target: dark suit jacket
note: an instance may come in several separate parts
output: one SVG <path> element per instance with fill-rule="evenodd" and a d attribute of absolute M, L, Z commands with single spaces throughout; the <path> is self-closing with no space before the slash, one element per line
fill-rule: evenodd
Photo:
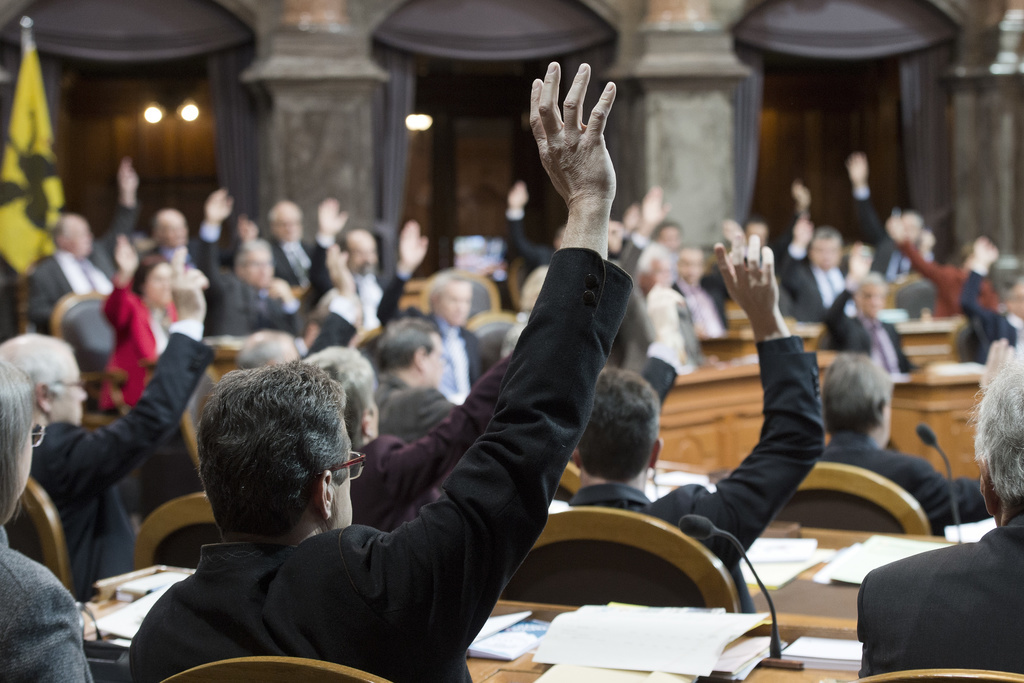
<path fill-rule="evenodd" d="M 221 272 L 219 248 L 216 243 L 201 241 L 197 262 L 197 266 L 209 279 L 210 285 L 206 292 L 208 307 L 206 330 L 209 336 L 225 335 L 245 336 L 260 329 L 275 329 L 298 335 L 300 331 L 300 322 L 297 313 L 289 314 L 284 311 L 280 301 L 267 298 L 265 319 L 261 325 L 259 311 L 259 294 L 256 289 L 241 281 L 234 273 Z"/>
<path fill-rule="evenodd" d="M 722 529 L 731 532 L 748 548 L 785 504 L 813 466 L 823 448 L 823 432 L 816 355 L 802 352 L 802 343 L 797 336 L 758 344 L 764 399 L 764 421 L 759 442 L 751 453 L 731 475 L 717 484 L 717 491 L 713 494 L 700 485 L 683 486 L 654 502 L 649 502 L 642 492 L 624 484 L 603 484 L 583 488 L 570 501 L 570 505 L 596 505 L 629 509 L 657 517 L 674 525 L 686 514 L 704 515 Z M 704 542 L 729 568 L 736 582 L 744 611 L 753 612 L 754 608 L 739 568 L 740 556 L 729 541 L 716 537 Z"/>
<path fill-rule="evenodd" d="M 822 461 L 842 463 L 867 469 L 889 479 L 906 490 L 921 504 L 931 524 L 933 535 L 944 536 L 944 526 L 954 524 L 947 480 L 926 459 L 889 450 L 881 450 L 868 435 L 847 431 L 837 431 L 822 454 Z M 989 517 L 979 486 L 979 480 L 962 477 L 954 480 L 954 493 L 957 499 L 962 522 L 975 522 Z"/>
<path fill-rule="evenodd" d="M 0 679 L 8 683 L 55 683 L 92 681 L 82 646 L 82 630 L 73 597 L 48 569 L 9 547 L 6 532 L 0 526 L 0 604 L 4 605 L 0 613 Z"/>
<path fill-rule="evenodd" d="M 990 344 L 999 339 L 1007 339 L 1010 346 L 1015 346 L 1017 342 L 1017 331 L 1003 315 L 988 309 L 981 305 L 979 298 L 982 283 L 984 278 L 977 272 L 971 270 L 961 292 L 960 304 L 964 313 L 972 323 L 975 329 L 984 336 L 980 340 L 977 362 L 985 363 Z"/>
<path fill-rule="evenodd" d="M 115 485 L 126 475 L 143 463 L 159 444 L 175 430 L 191 394 L 213 356 L 211 349 L 181 334 L 172 334 L 167 347 L 157 363 L 154 375 L 138 403 L 125 417 L 94 431 L 66 423 L 48 425 L 45 439 L 33 452 L 31 474 L 51 497 L 61 516 L 70 556 L 76 596 L 83 601 L 92 598 L 92 583 L 99 579 L 130 571 L 133 567 L 134 532 Z"/>
<path fill-rule="evenodd" d="M 505 358 L 491 369 L 475 385 L 464 403 L 451 409 L 449 415 L 426 434 L 415 441 L 407 442 L 398 437 L 382 434 L 362 447 L 368 458 L 362 476 L 352 484 L 353 522 L 389 532 L 407 521 L 414 519 L 422 506 L 437 499 L 439 492 L 437 488 L 467 450 L 484 431 L 492 415 L 509 359 Z"/>
<path fill-rule="evenodd" d="M 54 307 L 60 298 L 73 291 L 59 264 L 53 257 L 49 256 L 38 262 L 29 278 L 29 293 L 28 312 L 29 320 L 35 325 L 37 333 L 50 334 L 50 318 Z M 111 279 L 116 270 L 113 254 L 117 236 L 130 234 L 135 226 L 138 210 L 136 206 L 131 208 L 118 205 L 111 224 L 104 236 L 95 241 L 92 253 L 89 258 L 93 265 Z"/>
<path fill-rule="evenodd" d="M 308 352 L 308 356 L 332 346 L 347 346 L 357 332 L 356 328 L 339 315 L 330 312 L 321 326 L 320 332 Z"/>
<path fill-rule="evenodd" d="M 303 248 L 310 260 L 311 264 L 307 274 L 313 303 L 317 302 L 323 294 L 333 287 L 326 264 L 326 249 L 322 248 L 316 241 L 312 243 L 302 243 Z M 285 280 L 290 285 L 294 287 L 302 284 L 298 275 L 294 270 L 279 241 L 275 239 L 268 240 L 271 246 L 275 267 L 275 277 Z"/>
<path fill-rule="evenodd" d="M 888 234 L 869 197 L 865 199 L 854 199 L 861 232 L 862 241 L 873 246 L 875 251 L 872 263 L 871 270 L 886 277 L 893 254 L 898 252 L 896 244 Z"/>
<path fill-rule="evenodd" d="M 528 273 L 540 266 L 548 265 L 555 251 L 552 246 L 534 243 L 526 238 L 524 230 L 524 219 L 507 220 L 508 235 L 513 248 L 524 260 Z"/>
<path fill-rule="evenodd" d="M 1024 593 L 1018 589 L 1024 564 L 1024 516 L 1017 516 L 1007 525 L 989 532 L 979 541 L 928 552 L 886 565 L 869 573 L 861 586 L 858 605 L 858 639 L 864 643 L 861 677 L 899 670 L 929 668 L 969 668 L 1024 673 L 1024 648 L 1020 648 L 1015 626 L 1024 610 Z"/>
<path fill-rule="evenodd" d="M 811 269 L 810 261 L 806 258 L 799 260 L 790 259 L 784 271 L 780 272 L 780 284 L 788 298 L 789 304 L 789 310 L 783 310 L 784 314 L 792 316 L 801 322 L 824 322 L 828 311 L 822 300 L 820 291 L 816 280 Z"/>
<path fill-rule="evenodd" d="M 471 386 L 479 379 L 482 370 L 482 366 L 479 345 L 479 339 L 475 334 L 464 327 L 459 327 L 459 334 L 465 344 L 465 348 L 468 359 L 469 381 Z M 435 324 L 438 324 L 438 318 L 432 315 L 430 318 Z"/>
<path fill-rule="evenodd" d="M 858 319 L 847 316 L 844 310 L 852 295 L 847 289 L 837 297 L 828 311 L 825 322 L 833 343 L 834 350 L 860 353 L 870 355 L 872 346 L 871 334 Z M 882 323 L 883 328 L 890 339 L 897 355 L 899 373 L 907 373 L 917 368 L 909 360 L 903 351 L 901 338 L 895 327 L 889 323 Z"/>
<path fill-rule="evenodd" d="M 197 573 L 169 590 L 155 605 L 131 645 L 132 672 L 136 683 L 150 683 L 208 661 L 248 655 L 286 655 L 317 658 L 369 671 L 393 681 L 470 681 L 465 651 L 491 612 L 503 588 L 539 536 L 547 520 L 547 510 L 573 448 L 583 432 L 592 407 L 594 386 L 621 318 L 630 286 L 627 275 L 586 249 L 562 249 L 553 257 L 547 282 L 509 365 L 495 412 L 488 429 L 465 454 L 443 486 L 443 497 L 422 509 L 416 519 L 389 533 L 358 525 L 314 536 L 295 547 L 248 544 L 205 545 Z"/>
<path fill-rule="evenodd" d="M 447 417 L 453 406 L 437 388 L 425 387 L 411 387 L 394 375 L 386 374 L 381 377 L 374 399 L 379 409 L 379 434 L 395 436 L 404 441 L 413 441 L 421 437 Z"/>

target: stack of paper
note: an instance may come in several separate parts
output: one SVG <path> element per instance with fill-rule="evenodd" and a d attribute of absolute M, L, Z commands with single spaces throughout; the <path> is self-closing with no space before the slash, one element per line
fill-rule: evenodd
<path fill-rule="evenodd" d="M 783 655 L 785 659 L 803 662 L 807 668 L 848 671 L 860 671 L 862 648 L 861 643 L 855 640 L 849 640 L 825 638 L 801 637 L 783 651 Z"/>
<path fill-rule="evenodd" d="M 944 534 L 947 541 L 954 542 L 961 541 L 965 543 L 970 542 L 977 542 L 986 534 L 997 527 L 994 518 L 989 518 L 977 522 L 961 524 L 959 528 L 955 525 L 949 525 L 944 528 Z"/>
<path fill-rule="evenodd" d="M 566 665 L 555 665 L 539 678 L 535 683 L 693 683 L 696 677 L 673 674 L 667 674 L 658 672 L 650 673 L 605 669 L 582 666 Z"/>
<path fill-rule="evenodd" d="M 558 615 L 534 656 L 535 662 L 639 671 L 657 671 L 695 676 L 711 674 L 720 656 L 727 645 L 765 620 L 766 614 L 743 614 L 711 613 L 680 608 L 623 608 L 596 606 L 585 606 L 576 611 Z"/>
<path fill-rule="evenodd" d="M 550 627 L 550 623 L 537 620 L 526 620 L 532 612 L 527 611 L 489 618 L 481 631 L 468 650 L 468 656 L 509 661 L 516 659 L 535 647 Z"/>
<path fill-rule="evenodd" d="M 815 582 L 824 583 L 835 581 L 859 585 L 870 571 L 893 562 L 924 552 L 947 547 L 949 543 L 920 541 L 888 536 L 872 536 L 866 541 L 840 551 L 832 561 L 815 576 Z"/>

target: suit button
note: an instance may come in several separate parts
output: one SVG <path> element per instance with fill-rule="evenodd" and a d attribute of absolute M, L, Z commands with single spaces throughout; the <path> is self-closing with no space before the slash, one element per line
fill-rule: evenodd
<path fill-rule="evenodd" d="M 588 290 L 583 293 L 583 302 L 588 305 L 593 305 L 596 301 L 596 294 L 592 291 Z"/>
<path fill-rule="evenodd" d="M 598 278 L 592 274 L 588 274 L 585 278 L 585 286 L 589 289 L 594 289 L 598 284 Z"/>

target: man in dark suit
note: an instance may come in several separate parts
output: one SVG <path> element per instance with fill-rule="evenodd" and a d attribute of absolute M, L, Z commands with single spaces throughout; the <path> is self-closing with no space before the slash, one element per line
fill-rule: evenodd
<path fill-rule="evenodd" d="M 1020 444 L 1024 442 L 1024 418 L 1019 407 L 1024 404 L 1024 363 L 1018 360 L 1003 366 L 987 388 L 977 413 L 975 448 L 985 506 L 995 518 L 997 528 L 982 537 L 980 541 L 923 553 L 870 572 L 861 585 L 858 604 L 858 638 L 863 644 L 861 677 L 901 670 L 933 668 L 986 669 L 1024 674 L 1024 653 L 1014 627 L 1024 609 L 1024 593 L 1019 588 L 1024 557 L 1024 477 Z"/>
<path fill-rule="evenodd" d="M 1006 314 L 1000 314 L 982 306 L 981 299 L 982 284 L 991 267 L 999 257 L 999 251 L 988 238 L 979 238 L 974 245 L 971 262 L 971 270 L 961 292 L 960 302 L 962 310 L 980 334 L 977 362 L 982 363 L 986 361 L 990 344 L 997 340 L 1006 339 L 1010 347 L 1014 348 L 1020 357 L 1024 357 L 1024 279 L 1019 279 L 1010 290 L 1006 298 Z"/>
<path fill-rule="evenodd" d="M 171 325 L 168 345 L 158 361 L 154 374 L 137 405 L 124 417 L 92 432 L 81 427 L 83 392 L 78 366 L 69 346 L 58 339 L 36 335 L 23 335 L 0 345 L 0 357 L 25 370 L 36 386 L 36 420 L 47 427 L 45 438 L 33 453 L 31 475 L 46 490 L 59 511 L 69 551 L 76 597 L 83 601 L 91 599 L 94 581 L 133 570 L 134 531 L 115 484 L 145 461 L 176 427 L 195 387 L 214 354 L 200 342 L 206 310 L 200 287 L 203 277 L 196 270 L 185 274 L 181 263 L 175 277 L 174 302 L 180 319 Z"/>
<path fill-rule="evenodd" d="M 472 305 L 472 284 L 453 271 L 439 273 L 434 279 L 429 297 L 431 309 L 430 314 L 440 333 L 444 366 L 439 389 L 446 399 L 455 404 L 463 403 L 472 385 L 481 374 L 481 362 L 478 337 L 465 328 Z"/>
<path fill-rule="evenodd" d="M 208 332 L 212 335 L 244 336 L 261 329 L 273 329 L 287 332 L 295 336 L 300 330 L 298 311 L 300 305 L 287 283 L 274 277 L 274 264 L 271 249 L 267 242 L 257 239 L 243 243 L 236 254 L 234 273 L 222 273 L 219 263 L 220 257 L 218 243 L 222 223 L 231 213 L 233 202 L 226 190 L 220 189 L 211 194 L 205 205 L 205 217 L 200 231 L 201 243 L 197 267 L 209 278 L 209 287 L 206 294 L 210 309 Z"/>
<path fill-rule="evenodd" d="M 685 298 L 698 338 L 702 340 L 722 337 L 725 333 L 725 296 L 718 297 L 713 290 L 705 289 L 703 285 L 706 280 L 705 271 L 705 257 L 703 249 L 688 246 L 678 250 L 678 279 L 674 286 Z"/>
<path fill-rule="evenodd" d="M 790 258 L 780 276 L 781 286 L 789 301 L 789 310 L 784 312 L 802 322 L 823 322 L 830 307 L 838 296 L 845 290 L 845 276 L 840 268 L 843 244 L 842 236 L 836 229 L 829 226 L 820 226 L 816 229 L 807 221 L 798 221 L 794 226 L 793 238 L 788 251 Z"/>
<path fill-rule="evenodd" d="M 630 509 L 676 524 L 683 515 L 694 513 L 709 517 L 716 525 L 735 534 L 744 545 L 749 547 L 783 506 L 813 466 L 823 446 L 817 363 L 814 353 L 804 353 L 799 337 L 791 337 L 778 308 L 778 293 L 772 269 L 753 260 L 747 273 L 742 265 L 733 265 L 720 245 L 716 247 L 720 268 L 733 299 L 747 311 L 758 346 L 764 390 L 764 424 L 757 447 L 730 476 L 718 483 L 715 494 L 698 485 L 684 486 L 652 503 L 643 493 L 649 468 L 655 466 L 663 443 L 659 437 L 659 397 L 639 376 L 622 370 L 607 370 L 599 377 L 591 420 L 572 457 L 580 468 L 582 488 L 570 501 L 572 506 L 593 505 Z M 728 566 L 736 582 L 744 612 L 754 609 L 739 568 L 740 556 L 729 542 L 717 537 L 706 544 Z M 674 381 L 674 374 L 659 376 L 645 371 L 663 397 Z M 771 261 L 769 249 L 765 249 L 765 263 Z"/>
<path fill-rule="evenodd" d="M 889 441 L 891 425 L 892 383 L 890 376 L 863 354 L 843 353 L 838 355 L 828 370 L 823 383 L 822 398 L 825 428 L 832 437 L 822 456 L 823 461 L 836 462 L 865 468 L 891 480 L 912 495 L 922 506 L 931 524 L 933 534 L 942 536 L 947 525 L 954 524 L 947 479 L 923 458 L 883 449 Z M 954 489 L 962 522 L 975 522 L 989 517 L 976 480 L 963 477 L 954 480 Z"/>
<path fill-rule="evenodd" d="M 106 234 L 94 243 L 93 235 L 86 219 L 78 214 L 68 213 L 62 215 L 54 229 L 54 239 L 57 250 L 53 255 L 43 259 L 36 264 L 29 278 L 28 317 L 40 334 L 50 334 L 50 319 L 55 305 L 64 296 L 70 293 L 85 294 L 93 291 L 106 295 L 114 289 L 111 280 L 116 270 L 113 254 L 118 235 L 129 235 L 135 226 L 137 215 L 137 190 L 139 181 L 130 159 L 126 157 L 122 160 L 117 173 L 118 203 L 113 220 Z"/>
<path fill-rule="evenodd" d="M 846 289 L 835 299 L 826 316 L 825 322 L 832 341 L 832 349 L 840 351 L 848 351 L 866 354 L 880 367 L 890 374 L 906 374 L 915 368 L 903 351 L 901 338 L 894 325 L 880 321 L 879 316 L 885 305 L 888 286 L 883 276 L 877 272 L 869 272 L 871 261 L 860 245 L 855 245 L 849 256 L 849 274 L 846 281 Z M 856 315 L 852 318 L 846 314 L 846 307 L 851 298 L 855 303 Z"/>
<path fill-rule="evenodd" d="M 444 368 L 443 343 L 436 328 L 428 321 L 411 316 L 388 324 L 377 345 L 377 359 L 380 382 L 375 392 L 375 401 L 379 409 L 379 428 L 381 434 L 392 435 L 406 441 L 415 441 L 448 416 L 453 406 L 438 389 Z"/>
<path fill-rule="evenodd" d="M 268 215 L 271 237 L 268 241 L 271 247 L 275 268 L 274 276 L 286 282 L 293 287 L 309 287 L 313 304 L 332 287 L 326 264 L 326 250 L 333 244 L 347 221 L 348 213 L 340 211 L 338 200 L 328 199 L 321 203 L 318 212 L 318 230 L 314 243 L 303 243 L 303 213 L 295 203 L 285 200 L 280 201 L 273 206 Z"/>
<path fill-rule="evenodd" d="M 246 655 L 286 655 L 316 658 L 367 670 L 393 681 L 470 681 L 464 652 L 491 613 L 501 591 L 541 533 L 556 486 L 590 413 L 595 382 L 622 316 L 631 284 L 627 275 L 607 261 L 607 226 L 615 182 L 602 131 L 616 89 L 609 84 L 583 132 L 575 106 L 565 107 L 565 125 L 556 113 L 559 69 L 552 63 L 543 84 L 534 82 L 530 119 L 546 169 L 571 209 L 562 249 L 553 257 L 546 284 L 512 358 L 489 428 L 466 453 L 445 483 L 441 499 L 421 509 L 419 517 L 390 533 L 351 524 L 351 489 L 364 461 L 352 452 L 341 417 L 346 397 L 325 372 L 302 363 L 227 374 L 206 403 L 198 437 L 203 483 L 226 544 L 205 546 L 196 574 L 168 590 L 148 615 L 131 645 L 132 674 L 137 683 L 150 683 L 205 662 Z M 590 71 L 583 65 L 567 97 L 570 104 L 581 103 Z"/>

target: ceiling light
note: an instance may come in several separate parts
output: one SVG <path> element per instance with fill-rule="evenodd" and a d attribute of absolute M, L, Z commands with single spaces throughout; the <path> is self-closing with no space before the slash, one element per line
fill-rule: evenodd
<path fill-rule="evenodd" d="M 193 100 L 187 99 L 179 108 L 178 113 L 181 118 L 186 121 L 189 122 L 195 121 L 199 116 L 199 108 Z"/>
<path fill-rule="evenodd" d="M 425 114 L 411 114 L 406 117 L 406 125 L 408 130 L 413 131 L 424 131 L 429 129 L 432 124 L 432 117 Z"/>
<path fill-rule="evenodd" d="M 149 105 L 144 111 L 143 115 L 146 121 L 152 124 L 160 123 L 164 115 L 164 109 L 159 105 L 154 103 Z"/>

